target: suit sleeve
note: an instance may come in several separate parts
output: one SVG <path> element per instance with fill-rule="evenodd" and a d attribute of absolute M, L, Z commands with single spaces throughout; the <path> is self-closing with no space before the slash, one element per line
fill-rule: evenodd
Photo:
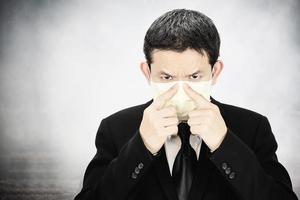
<path fill-rule="evenodd" d="M 75 200 L 94 200 L 98 199 L 107 200 L 119 199 L 117 200 L 127 199 L 129 194 L 134 195 L 134 190 L 136 185 L 143 177 L 150 165 L 153 158 L 145 146 L 140 135 L 139 130 L 136 131 L 131 139 L 123 146 L 118 153 L 110 136 L 109 126 L 106 118 L 102 120 L 98 129 L 95 143 L 97 150 L 96 154 L 89 164 L 85 172 L 84 177 L 82 190 L 76 195 Z M 120 131 L 119 135 L 123 135 Z"/>
<path fill-rule="evenodd" d="M 268 119 L 264 116 L 261 117 L 256 133 L 253 144 L 253 148 L 250 149 L 239 137 L 228 128 L 227 133 L 219 148 L 210 155 L 211 160 L 232 187 L 239 199 L 244 200 L 283 200 L 281 199 L 290 200 L 298 200 L 292 188 L 292 184 L 288 173 L 281 163 L 279 163 L 276 155 L 277 143 L 273 134 Z"/>

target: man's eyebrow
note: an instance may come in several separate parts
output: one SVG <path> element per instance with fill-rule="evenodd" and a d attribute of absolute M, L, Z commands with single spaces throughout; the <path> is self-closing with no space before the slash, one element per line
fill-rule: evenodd
<path fill-rule="evenodd" d="M 167 72 L 160 70 L 159 73 L 160 74 L 168 75 L 169 76 L 174 76 L 172 75 Z"/>
<path fill-rule="evenodd" d="M 202 71 L 200 70 L 198 70 L 194 72 L 191 74 L 186 76 L 190 76 L 198 73 L 202 73 Z"/>
<path fill-rule="evenodd" d="M 169 73 L 162 70 L 161 70 L 157 73 L 162 74 L 170 76 L 174 76 L 170 74 Z M 197 73 L 202 73 L 202 71 L 200 70 L 198 70 L 194 72 L 189 75 L 186 76 L 189 76 L 193 75 Z"/>
<path fill-rule="evenodd" d="M 199 70 L 198 70 L 194 72 L 190 75 L 192 75 L 198 73 L 200 73 L 203 71 Z"/>

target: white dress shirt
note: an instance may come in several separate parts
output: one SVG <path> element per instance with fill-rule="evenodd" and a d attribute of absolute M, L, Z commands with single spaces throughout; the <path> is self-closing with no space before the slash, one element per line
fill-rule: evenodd
<path fill-rule="evenodd" d="M 174 162 L 178 152 L 179 152 L 181 145 L 181 141 L 179 136 L 177 135 L 170 135 L 172 136 L 168 136 L 167 140 L 166 140 L 164 145 L 167 159 L 169 167 L 170 173 L 172 176 L 172 171 Z M 201 149 L 202 139 L 200 136 L 191 134 L 189 139 L 192 147 L 195 151 L 197 156 L 197 160 L 199 159 L 200 149 Z"/>

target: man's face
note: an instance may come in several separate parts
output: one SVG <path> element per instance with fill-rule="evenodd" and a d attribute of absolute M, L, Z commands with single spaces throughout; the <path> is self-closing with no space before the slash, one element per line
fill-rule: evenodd
<path fill-rule="evenodd" d="M 154 50 L 152 55 L 153 61 L 151 65 L 151 71 L 150 76 L 153 82 L 168 82 L 181 80 L 188 81 L 198 82 L 199 81 L 206 81 L 211 79 L 212 75 L 212 69 L 209 63 L 208 58 L 206 54 L 202 55 L 196 51 L 191 49 L 188 49 L 182 52 L 178 52 L 167 50 Z"/>

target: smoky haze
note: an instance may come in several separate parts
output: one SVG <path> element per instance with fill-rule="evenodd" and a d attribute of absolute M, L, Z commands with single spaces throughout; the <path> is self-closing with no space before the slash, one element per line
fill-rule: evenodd
<path fill-rule="evenodd" d="M 175 8 L 185 8 L 201 11 L 213 20 L 221 36 L 221 48 L 220 57 L 225 65 L 212 96 L 219 101 L 253 110 L 268 117 L 279 147 L 277 153 L 279 161 L 286 167 L 291 177 L 294 189 L 300 196 L 300 153 L 300 136 L 299 132 L 300 128 L 300 41 L 299 37 L 300 25 L 299 2 L 295 0 L 279 1 L 264 0 L 242 1 L 235 0 L 225 1 L 194 0 L 186 2 L 177 0 L 159 1 L 152 0 L 112 1 L 67 1 L 30 0 L 26 1 L 2 1 L 0 11 L 0 151 L 0 191 L 12 200 L 17 194 L 25 199 L 43 199 L 42 195 L 47 193 L 49 199 L 71 199 L 81 188 L 83 175 L 88 163 L 96 153 L 95 142 L 95 135 L 102 118 L 127 107 L 144 103 L 152 98 L 150 88 L 139 68 L 139 63 L 145 59 L 142 50 L 144 36 L 151 23 L 159 16 L 165 12 Z"/>

